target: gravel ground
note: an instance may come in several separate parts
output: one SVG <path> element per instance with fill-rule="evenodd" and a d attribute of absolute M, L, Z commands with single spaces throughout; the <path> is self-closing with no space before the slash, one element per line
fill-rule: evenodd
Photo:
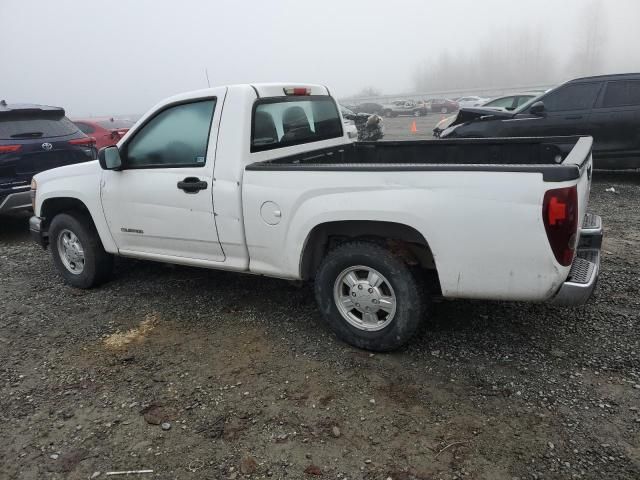
<path fill-rule="evenodd" d="M 590 210 L 603 216 L 607 230 L 598 298 L 583 308 L 565 309 L 542 305 L 489 302 L 437 302 L 426 332 L 401 352 L 376 356 L 339 343 L 320 321 L 310 289 L 278 280 L 125 260 L 119 262 L 114 280 L 97 290 L 79 291 L 63 285 L 53 270 L 50 256 L 28 240 L 26 219 L 1 220 L 0 241 L 0 479 L 103 479 L 108 471 L 151 469 L 155 472 L 128 478 L 190 479 L 279 478 L 394 479 L 640 479 L 640 176 L 596 173 Z M 604 191 L 613 185 L 617 194 Z"/>

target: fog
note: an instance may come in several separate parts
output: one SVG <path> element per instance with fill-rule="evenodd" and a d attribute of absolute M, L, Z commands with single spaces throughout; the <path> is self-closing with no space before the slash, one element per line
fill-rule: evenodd
<path fill-rule="evenodd" d="M 337 96 L 351 96 L 368 87 L 387 94 L 444 89 L 556 83 L 581 75 L 640 70 L 640 0 L 510 0 L 402 1 L 362 0 L 309 2 L 277 0 L 264 1 L 131 0 L 123 3 L 112 0 L 0 0 L 0 97 L 10 102 L 33 102 L 64 106 L 74 116 L 119 114 L 144 112 L 160 99 L 178 92 L 207 87 L 206 68 L 211 85 L 269 81 L 326 83 Z"/>

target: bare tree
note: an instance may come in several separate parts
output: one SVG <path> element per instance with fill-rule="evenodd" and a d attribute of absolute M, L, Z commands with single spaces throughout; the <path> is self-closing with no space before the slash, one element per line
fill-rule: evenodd
<path fill-rule="evenodd" d="M 368 86 L 368 87 L 363 88 L 360 92 L 355 95 L 354 98 L 365 97 L 377 97 L 382 95 L 382 92 L 378 89 L 372 86 Z"/>
<path fill-rule="evenodd" d="M 593 0 L 586 5 L 582 15 L 583 21 L 578 23 L 578 30 L 576 33 L 577 43 L 571 56 L 568 63 L 567 71 L 569 77 L 593 75 L 600 73 L 604 73 L 604 53 L 606 49 L 606 39 L 602 25 L 605 24 L 605 17 L 606 13 L 601 0 Z"/>
<path fill-rule="evenodd" d="M 532 85 L 552 82 L 556 75 L 556 64 L 552 50 L 544 43 L 538 30 L 517 30 L 497 33 L 479 44 L 476 49 L 467 54 L 453 54 L 444 50 L 434 61 L 423 61 L 414 71 L 414 84 L 417 91 L 438 91 L 479 88 L 492 88 L 510 85 Z"/>

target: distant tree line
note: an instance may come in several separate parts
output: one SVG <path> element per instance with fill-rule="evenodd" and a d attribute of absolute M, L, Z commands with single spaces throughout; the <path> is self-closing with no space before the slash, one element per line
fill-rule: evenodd
<path fill-rule="evenodd" d="M 545 34 L 545 29 L 533 27 L 525 30 L 505 30 L 501 32 L 494 32 L 489 38 L 482 40 L 472 52 L 467 54 L 453 54 L 445 50 L 436 58 L 422 62 L 416 69 L 413 80 L 416 91 L 435 91 L 480 88 L 497 88 L 512 85 L 539 85 L 550 84 L 576 77 L 602 73 L 606 40 L 602 26 L 603 5 L 602 0 L 594 0 L 586 5 L 573 43 L 567 45 L 549 44 Z"/>

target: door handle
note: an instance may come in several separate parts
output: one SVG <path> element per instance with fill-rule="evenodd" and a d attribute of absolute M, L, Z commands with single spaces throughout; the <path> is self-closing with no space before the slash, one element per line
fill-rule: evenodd
<path fill-rule="evenodd" d="M 581 115 L 569 115 L 571 116 L 566 116 L 565 119 L 570 120 L 576 120 L 581 119 L 584 117 Z"/>
<path fill-rule="evenodd" d="M 198 177 L 186 177 L 185 179 L 177 183 L 178 189 L 182 189 L 186 193 L 197 193 L 198 191 L 206 189 L 209 184 L 205 181 L 201 181 Z"/>

